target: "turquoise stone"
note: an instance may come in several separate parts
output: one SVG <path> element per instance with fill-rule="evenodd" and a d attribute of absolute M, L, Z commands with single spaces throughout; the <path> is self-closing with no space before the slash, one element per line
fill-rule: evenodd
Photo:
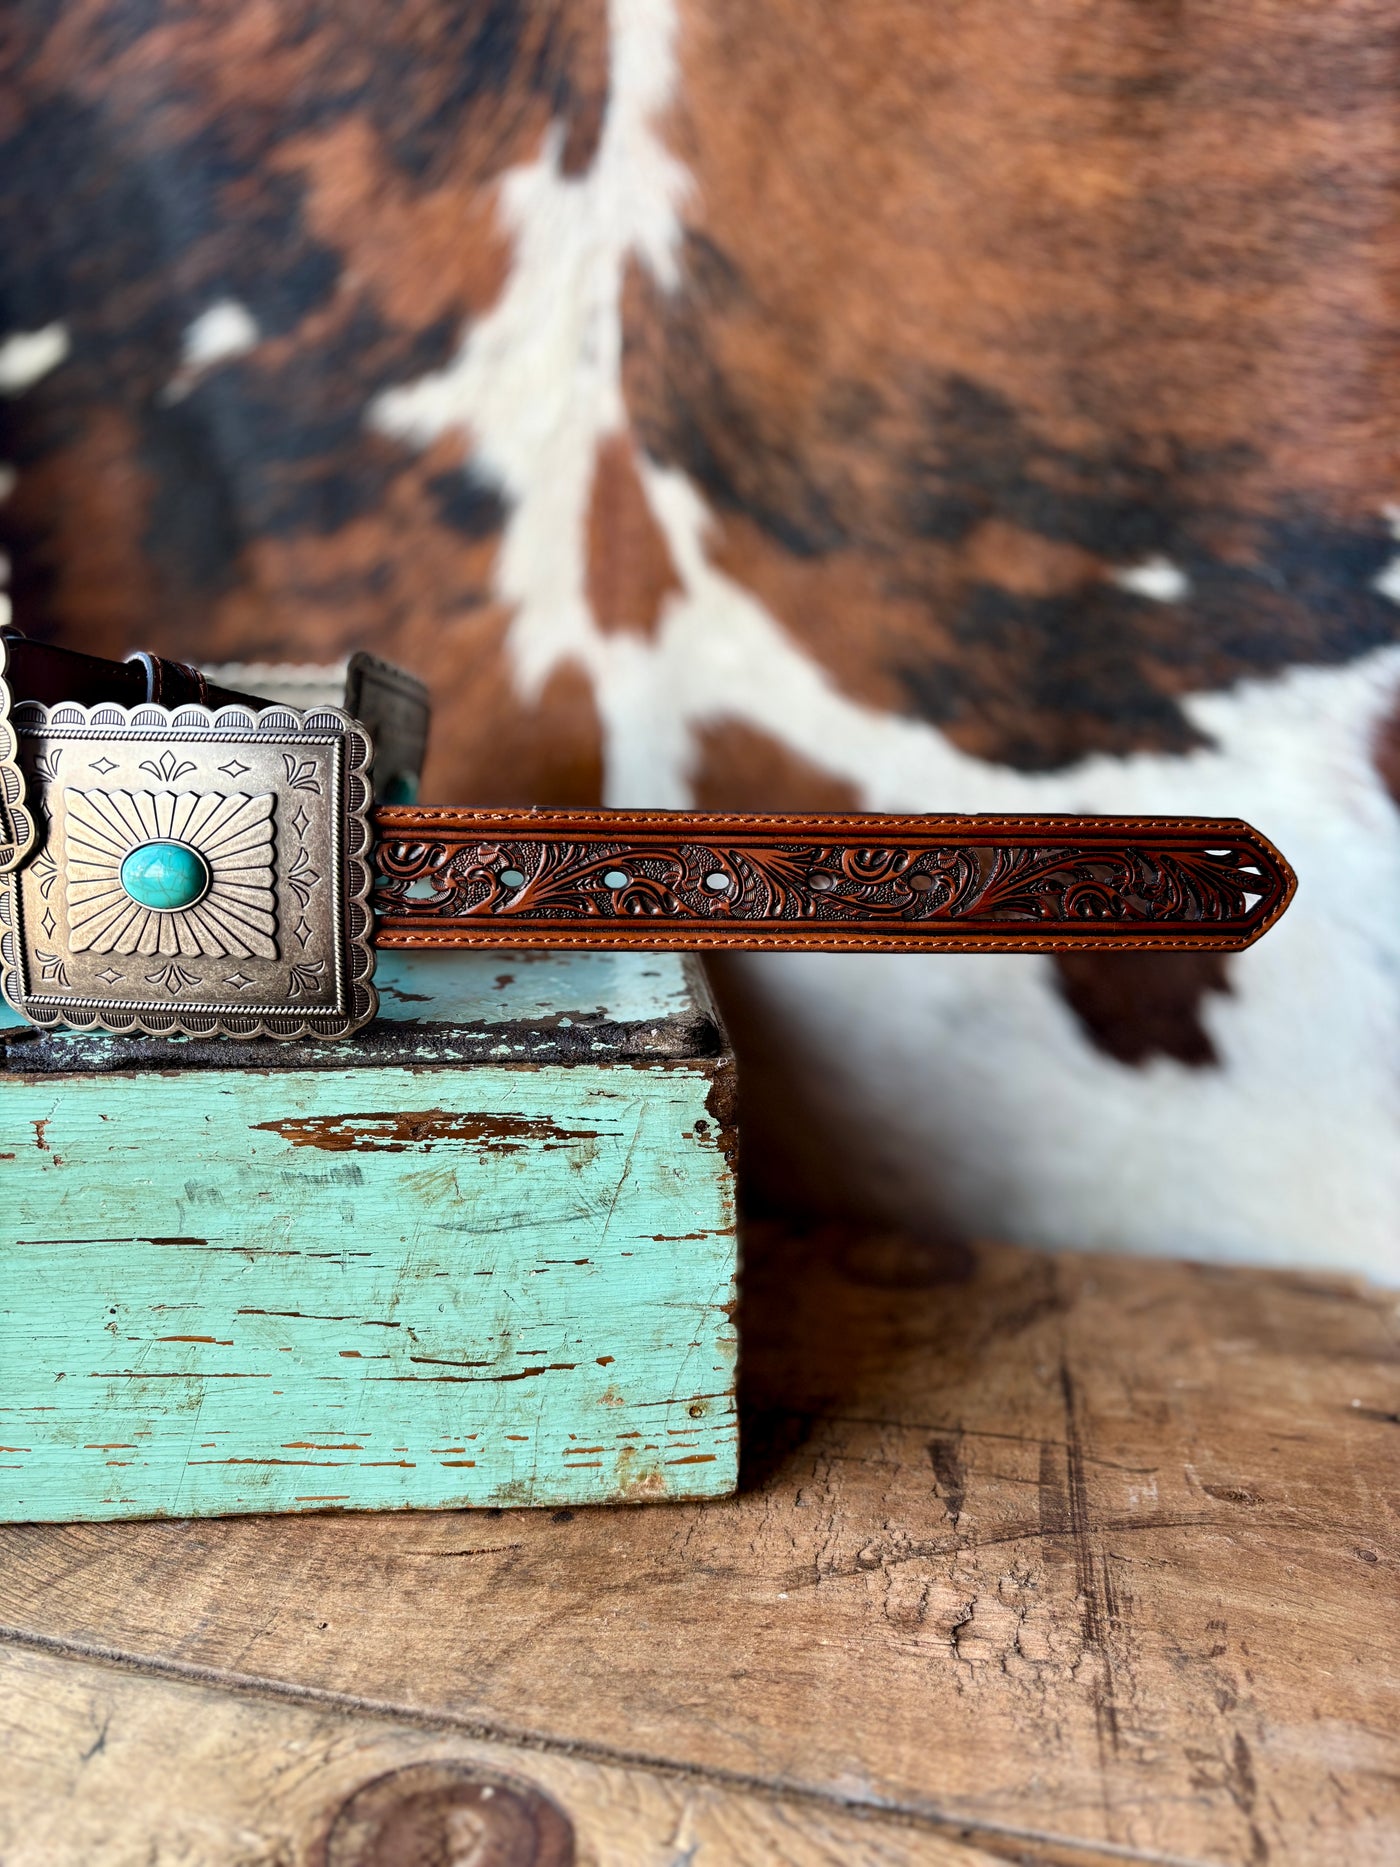
<path fill-rule="evenodd" d="M 202 897 L 209 885 L 210 875 L 207 863 L 197 851 L 184 844 L 171 841 L 157 841 L 134 848 L 124 859 L 120 873 L 121 884 L 128 895 L 142 906 L 155 910 L 174 911 L 190 907 Z"/>

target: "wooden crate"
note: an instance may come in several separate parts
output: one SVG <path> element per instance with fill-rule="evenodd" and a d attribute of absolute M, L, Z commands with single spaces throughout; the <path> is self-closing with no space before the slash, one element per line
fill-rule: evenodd
<path fill-rule="evenodd" d="M 279 1046 L 38 1033 L 9 1021 L 0 1057 L 0 1518 L 13 1521 L 507 1504 L 552 1505 L 724 1496 L 736 1479 L 732 1062 L 698 972 L 670 955 L 385 955 L 379 973 L 385 1016 L 352 1043 Z"/>

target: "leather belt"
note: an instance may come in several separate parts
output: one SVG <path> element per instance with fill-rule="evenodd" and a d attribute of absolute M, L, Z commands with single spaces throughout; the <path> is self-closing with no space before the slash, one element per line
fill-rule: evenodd
<path fill-rule="evenodd" d="M 772 815 L 613 810 L 434 808 L 375 800 L 414 795 L 427 727 L 427 694 L 412 678 L 369 657 L 353 658 L 348 689 L 356 707 L 296 708 L 211 684 L 197 669 L 145 655 L 117 664 L 4 634 L 0 638 L 0 983 L 13 1006 L 35 1025 L 239 1037 L 344 1037 L 373 1018 L 375 948 L 521 948 L 1060 951 L 1085 948 L 1243 949 L 1284 912 L 1297 884 L 1287 863 L 1262 834 L 1234 819 L 854 814 Z"/>

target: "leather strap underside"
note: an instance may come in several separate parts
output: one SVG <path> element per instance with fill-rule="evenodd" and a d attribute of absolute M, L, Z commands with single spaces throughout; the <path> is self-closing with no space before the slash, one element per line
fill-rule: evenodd
<path fill-rule="evenodd" d="M 722 815 L 661 812 L 382 807 L 373 814 L 378 835 L 377 944 L 382 947 L 515 947 L 1049 950 L 1085 947 L 1242 949 L 1260 936 L 1285 908 L 1296 886 L 1292 870 L 1265 837 L 1238 820 L 1045 816 Z"/>

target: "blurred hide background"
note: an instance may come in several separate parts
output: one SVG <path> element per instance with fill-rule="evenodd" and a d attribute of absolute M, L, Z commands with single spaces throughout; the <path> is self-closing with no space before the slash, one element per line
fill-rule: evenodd
<path fill-rule="evenodd" d="M 1297 865 L 1302 893 L 1282 928 L 1242 958 L 745 957 L 720 975 L 749 1061 L 749 1157 L 769 1196 L 852 1203 L 920 1228 L 1064 1245 L 1360 1267 L 1396 1280 L 1400 1171 L 1400 485 L 1395 478 L 1400 45 L 1390 0 L 861 0 L 413 0 L 20 0 L 0 40 L 1 529 L 20 625 L 110 655 L 141 645 L 189 659 L 326 659 L 369 645 L 430 679 L 437 711 L 429 799 L 740 807 L 1208 812 L 1250 817 Z"/>

